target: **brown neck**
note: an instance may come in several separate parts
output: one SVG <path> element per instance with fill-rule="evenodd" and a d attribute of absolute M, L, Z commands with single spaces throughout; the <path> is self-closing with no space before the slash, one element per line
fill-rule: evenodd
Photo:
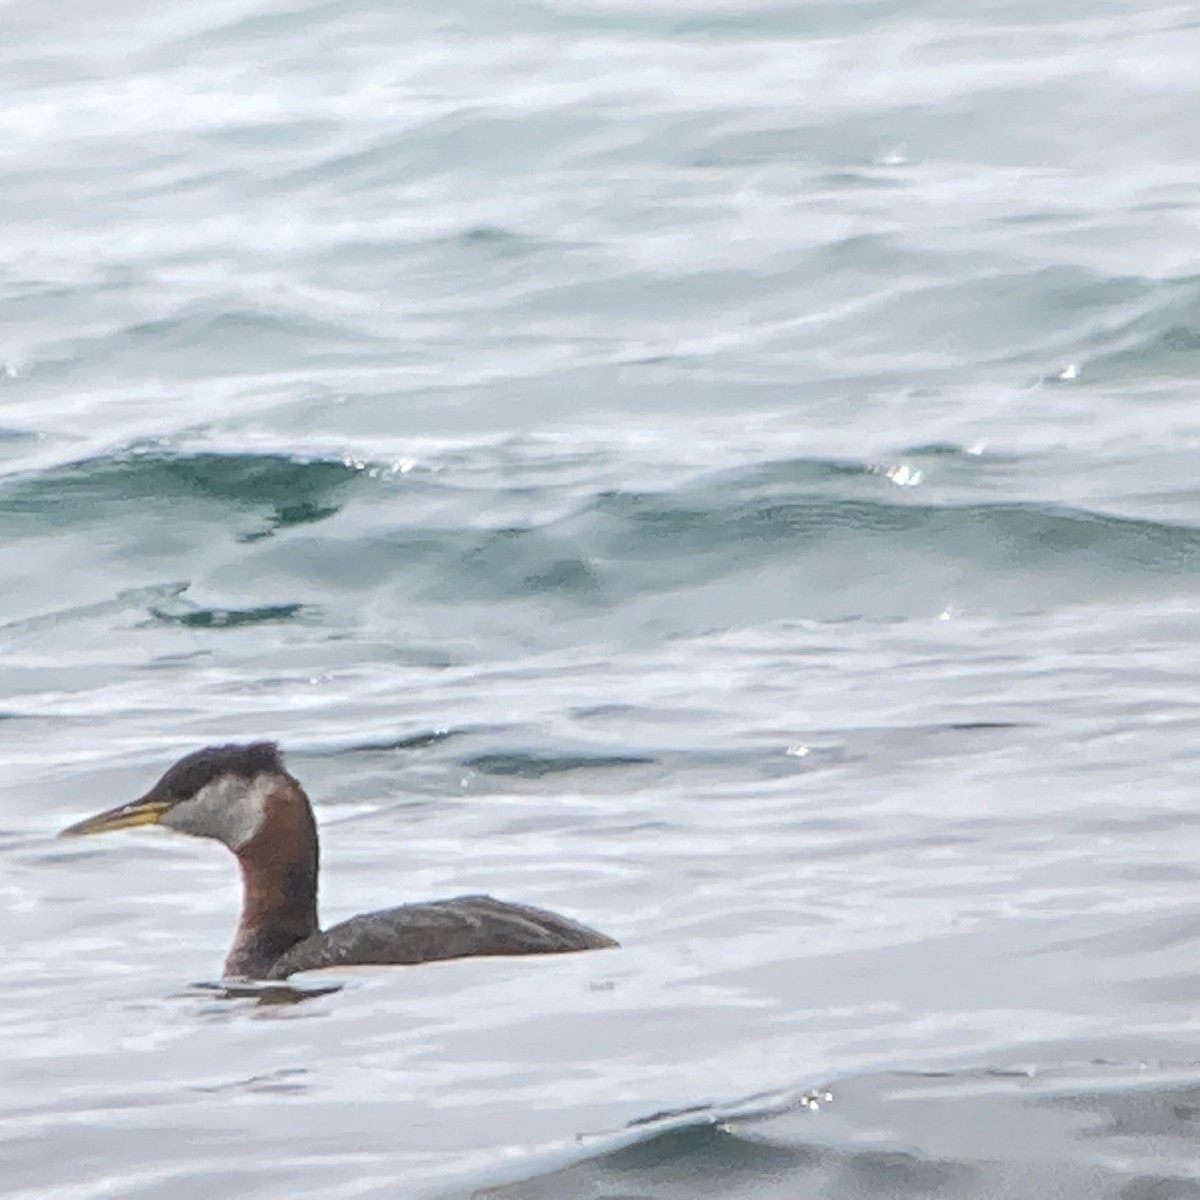
<path fill-rule="evenodd" d="M 318 842 L 315 823 L 307 796 L 296 780 L 283 775 L 265 799 L 262 818 L 255 834 L 236 851 L 243 878 L 243 907 L 235 939 L 224 966 L 224 975 L 251 978 L 266 978 L 273 963 L 291 946 L 319 931 L 317 912 Z"/>

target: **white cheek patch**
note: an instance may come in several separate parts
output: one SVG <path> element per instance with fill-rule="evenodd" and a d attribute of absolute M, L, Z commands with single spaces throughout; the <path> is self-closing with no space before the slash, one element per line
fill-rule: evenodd
<path fill-rule="evenodd" d="M 246 844 L 260 829 L 268 796 L 279 781 L 270 775 L 259 775 L 253 781 L 228 774 L 212 781 L 188 800 L 181 802 L 167 811 L 162 820 L 162 825 L 190 835 L 214 838 L 236 852 Z"/>

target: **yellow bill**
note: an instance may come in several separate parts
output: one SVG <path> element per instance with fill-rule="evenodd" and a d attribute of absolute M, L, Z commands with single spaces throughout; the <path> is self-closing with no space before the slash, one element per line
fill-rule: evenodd
<path fill-rule="evenodd" d="M 63 837 L 88 835 L 159 823 L 163 815 L 172 805 L 167 801 L 143 798 L 84 819 L 62 830 L 58 836 Z"/>

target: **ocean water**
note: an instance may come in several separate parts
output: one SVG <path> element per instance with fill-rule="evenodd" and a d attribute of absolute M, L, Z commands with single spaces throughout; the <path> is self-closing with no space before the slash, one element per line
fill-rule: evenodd
<path fill-rule="evenodd" d="M 6 1200 L 415 1197 L 419 1200 L 1196 1200 L 1200 1184 L 1200 137 L 1195 119 L 1200 20 L 1185 4 L 766 0 L 573 0 L 393 4 L 291 0 L 38 5 L 11 0 L 0 8 L 0 1182 Z M 306 998 L 213 990 L 237 912 L 236 869 L 220 847 L 149 831 L 59 843 L 58 828 L 139 793 L 179 754 L 208 742 L 275 737 L 314 798 L 323 833 L 323 916 L 477 890 L 562 910 L 621 939 L 620 950 L 559 958 L 468 961 L 308 978 Z"/>

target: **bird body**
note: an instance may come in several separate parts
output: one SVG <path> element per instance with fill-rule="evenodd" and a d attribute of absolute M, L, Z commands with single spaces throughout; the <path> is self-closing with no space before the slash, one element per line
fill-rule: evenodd
<path fill-rule="evenodd" d="M 466 957 L 564 953 L 616 945 L 612 940 L 572 920 L 538 907 L 496 900 L 488 895 L 466 895 L 442 901 L 418 903 L 358 915 L 298 942 L 277 958 L 264 977 L 280 980 L 296 972 L 334 966 L 380 964 L 413 964 Z"/>
<path fill-rule="evenodd" d="M 140 799 L 69 826 L 60 836 L 79 836 L 152 823 L 224 843 L 238 858 L 243 880 L 243 906 L 235 938 L 224 967 L 225 977 L 279 980 L 301 971 L 351 965 L 406 965 L 465 957 L 564 953 L 615 946 L 613 939 L 547 910 L 478 895 L 407 905 L 359 915 L 321 931 L 317 911 L 319 849 L 316 825 L 309 800 L 299 782 L 287 772 L 274 743 L 206 747 L 180 759 Z"/>

